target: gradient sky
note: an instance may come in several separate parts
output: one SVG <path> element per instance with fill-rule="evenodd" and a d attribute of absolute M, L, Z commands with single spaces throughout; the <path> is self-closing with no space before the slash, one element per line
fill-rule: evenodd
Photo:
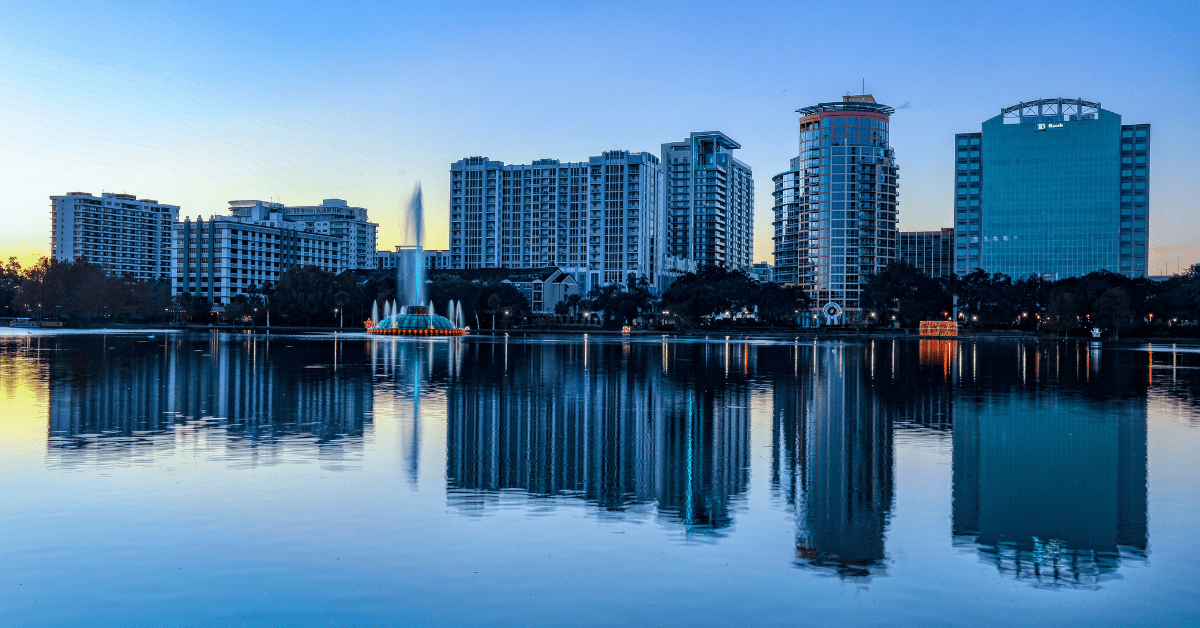
<path fill-rule="evenodd" d="M 652 152 L 695 131 L 721 130 L 738 141 L 756 179 L 755 259 L 771 260 L 771 180 L 798 151 L 796 108 L 861 91 L 862 80 L 877 100 L 896 107 L 891 138 L 900 166 L 900 222 L 905 231 L 952 226 L 953 133 L 975 131 L 1004 106 L 1042 97 L 1082 97 L 1122 115 L 1125 123 L 1151 123 L 1151 270 L 1200 262 L 1200 179 L 1195 168 L 1200 132 L 1200 2 L 1052 5 L 804 2 L 472 2 L 416 3 L 20 2 L 8 4 L 0 21 L 0 179 L 7 199 L 0 208 L 0 256 L 19 255 L 25 263 L 49 252 L 49 196 L 73 191 L 130 193 L 182 206 L 181 216 L 225 214 L 229 199 L 272 199 L 299 205 L 336 197 L 370 209 L 383 250 L 400 243 L 399 212 L 417 182 L 423 185 L 429 247 L 446 247 L 449 165 L 473 154 L 518 164 L 546 157 L 579 162 L 610 148 Z"/>

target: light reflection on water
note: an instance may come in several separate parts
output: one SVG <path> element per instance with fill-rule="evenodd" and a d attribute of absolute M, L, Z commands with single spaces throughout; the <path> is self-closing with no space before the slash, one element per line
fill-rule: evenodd
<path fill-rule="evenodd" d="M 220 496 L 226 480 L 259 491 L 278 478 L 258 475 L 277 468 L 304 483 L 312 504 L 343 499 L 364 482 L 384 483 L 387 499 L 369 498 L 306 522 L 315 528 L 362 524 L 416 526 L 425 539 L 370 559 L 400 586 L 416 586 L 386 561 L 406 564 L 413 573 L 455 563 L 453 548 L 469 540 L 454 521 L 474 522 L 524 548 L 543 541 L 507 519 L 545 520 L 581 548 L 551 547 L 546 550 L 627 552 L 621 564 L 647 573 L 616 584 L 611 573 L 595 573 L 592 586 L 604 589 L 671 590 L 701 607 L 738 587 L 727 582 L 675 590 L 656 570 L 655 553 L 671 553 L 677 569 L 743 572 L 744 582 L 816 592 L 829 580 L 893 591 L 901 599 L 931 588 L 973 586 L 983 596 L 1005 581 L 1101 596 L 1137 595 L 1195 571 L 1196 555 L 1172 545 L 1185 521 L 1155 521 L 1171 550 L 1152 548 L 1151 501 L 1175 515 L 1197 515 L 1195 482 L 1156 495 L 1148 492 L 1149 435 L 1155 428 L 1177 440 L 1177 452 L 1160 460 L 1170 478 L 1185 477 L 1200 452 L 1195 394 L 1200 380 L 1200 354 L 1156 347 L 1116 351 L 1088 343 L 972 342 L 881 339 L 852 342 L 638 339 L 467 339 L 431 340 L 195 335 L 48 335 L 0 338 L 1 447 L 16 469 L 19 456 L 43 458 L 33 484 L 69 496 L 131 464 L 156 477 L 192 464 Z M 538 581 L 548 595 L 563 584 L 556 563 L 535 576 L 510 566 L 524 551 L 513 546 L 480 565 Z M 19 528 L 29 512 L 76 514 L 62 503 L 39 503 L 39 492 L 27 492 L 0 511 Z M 946 526 L 942 541 L 921 550 L 937 554 L 936 576 L 915 569 L 918 527 Z M 437 613 L 395 601 L 337 615 L 366 621 L 401 612 L 431 620 Z M 348 564 L 327 586 L 305 594 L 337 603 L 353 596 L 357 574 Z M 594 536 L 606 530 L 649 523 L 655 531 L 632 546 Z M 722 568 L 698 560 L 697 544 L 738 550 Z M 16 578 L 36 543 L 0 546 Z M 0 604 L 0 617 L 29 623 L 32 606 Z M 948 607 L 906 608 L 912 620 L 949 618 Z M 783 594 L 763 600 L 762 621 L 789 603 Z M 547 609 L 522 618 L 553 623 L 577 622 Z M 463 606 L 463 622 L 490 623 L 497 617 Z M 929 468 L 936 480 L 903 477 L 897 468 Z M 1190 566 L 1173 574 L 1156 570 L 1150 558 Z M 1135 565 L 1147 570 L 1135 583 L 1114 584 Z M 1021 603 L 1066 612 L 1052 601 L 1027 596 Z M 826 599 L 823 613 L 831 618 L 850 609 Z M 429 594 L 450 601 L 462 593 L 448 585 Z M 249 612 L 256 604 L 232 594 L 225 602 Z M 51 578 L 78 576 L 50 563 Z M 338 474 L 340 488 L 325 488 L 329 472 Z M 36 540 L 41 532 L 30 527 L 16 536 Z M 370 535 L 355 542 L 370 556 Z M 222 512 L 204 523 L 220 530 Z M 266 528 L 225 533 L 262 534 Z M 296 621 L 320 623 L 312 613 Z M 429 502 L 431 486 L 443 500 Z"/>

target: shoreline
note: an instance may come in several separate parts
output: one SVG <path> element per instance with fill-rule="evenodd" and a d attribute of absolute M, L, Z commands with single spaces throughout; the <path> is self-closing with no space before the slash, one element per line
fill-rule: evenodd
<path fill-rule="evenodd" d="M 666 337 L 685 339 L 793 340 L 820 341 L 839 340 L 900 339 L 970 341 L 1001 341 L 1010 340 L 1044 342 L 1098 342 L 1104 345 L 1149 344 L 1200 345 L 1200 337 L 1125 337 L 1115 340 L 1076 336 L 1064 337 L 1034 332 L 1008 331 L 974 332 L 948 336 L 921 336 L 914 330 L 874 330 L 870 331 L 827 329 L 739 329 L 701 328 L 681 330 L 633 330 L 626 332 L 619 330 L 595 328 L 517 328 L 476 331 L 471 332 L 465 337 L 522 337 L 555 336 L 572 337 L 587 336 L 639 338 Z M 16 331 L 34 332 L 38 335 L 60 333 L 193 333 L 216 332 L 231 334 L 260 335 L 284 334 L 293 335 L 359 334 L 368 338 L 365 329 L 329 327 L 264 326 L 242 327 L 195 325 L 171 325 L 143 326 L 122 324 L 102 327 L 14 327 L 0 326 L 0 335 L 15 335 Z"/>

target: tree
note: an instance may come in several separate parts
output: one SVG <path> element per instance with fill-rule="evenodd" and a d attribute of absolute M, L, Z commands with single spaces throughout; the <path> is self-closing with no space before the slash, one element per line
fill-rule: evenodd
<path fill-rule="evenodd" d="M 531 308 L 528 299 L 515 287 L 510 283 L 502 281 L 493 283 L 480 284 L 475 306 L 477 311 L 489 312 L 493 315 L 506 311 L 513 320 L 522 320 L 530 314 Z M 497 297 L 494 302 L 492 296 Z"/>
<path fill-rule="evenodd" d="M 275 290 L 272 307 L 290 318 L 303 318 L 306 325 L 311 325 L 313 316 L 323 317 L 332 315 L 337 280 L 335 275 L 316 266 L 311 265 L 298 268 L 292 268 L 283 273 Z"/>
<path fill-rule="evenodd" d="M 796 286 L 784 286 L 774 283 L 763 283 L 758 286 L 754 301 L 757 306 L 760 318 L 772 325 L 777 324 L 780 320 L 789 319 L 794 322 L 796 317 L 801 311 L 805 311 L 811 306 L 812 300 L 803 290 Z"/>
<path fill-rule="evenodd" d="M 239 294 L 231 299 L 229 304 L 225 305 L 225 314 L 227 319 L 233 322 L 244 322 L 248 319 L 252 321 L 256 320 L 260 312 L 265 313 L 265 307 L 261 296 L 257 295 Z"/>
<path fill-rule="evenodd" d="M 1158 292 L 1154 299 L 1154 312 L 1156 320 L 1169 321 L 1173 319 L 1186 320 L 1195 320 L 1200 318 L 1200 264 L 1196 264 L 1182 274 L 1171 277 L 1160 285 Z"/>
<path fill-rule="evenodd" d="M 109 305 L 113 303 L 110 282 L 100 266 L 91 263 L 85 258 L 68 261 L 42 257 L 38 263 L 23 272 L 19 288 L 14 299 L 18 307 L 40 317 L 64 318 L 86 321 L 103 317 L 109 313 Z"/>
<path fill-rule="evenodd" d="M 495 330 L 495 316 L 502 308 L 502 302 L 500 296 L 494 293 L 487 298 L 487 311 L 492 314 L 492 329 Z"/>
<path fill-rule="evenodd" d="M 950 298 L 942 284 L 904 261 L 893 261 L 882 272 L 869 276 L 862 293 L 862 305 L 866 310 L 891 311 L 904 325 L 912 325 L 922 320 L 943 319 L 942 315 L 950 310 Z"/>
<path fill-rule="evenodd" d="M 1120 328 L 1129 326 L 1132 316 L 1128 293 L 1121 287 L 1107 289 L 1097 300 L 1093 306 L 1092 311 L 1093 320 L 1099 323 L 1107 325 L 1113 340 L 1118 339 Z"/>
<path fill-rule="evenodd" d="M 204 296 L 191 293 L 182 293 L 176 297 L 176 303 L 183 310 L 188 321 L 196 321 L 207 322 L 211 306 L 209 299 Z"/>
<path fill-rule="evenodd" d="M 7 315 L 15 314 L 13 302 L 17 295 L 17 291 L 20 285 L 22 273 L 20 264 L 15 257 L 9 257 L 7 264 L 0 264 L 0 313 Z"/>
<path fill-rule="evenodd" d="M 462 304 L 464 322 L 475 319 L 478 326 L 477 316 L 478 312 L 477 304 L 482 287 L 482 284 L 452 276 L 437 276 L 427 286 L 427 297 L 434 302 L 439 312 L 448 312 L 447 307 L 450 301 L 456 301 Z"/>
<path fill-rule="evenodd" d="M 752 307 L 758 291 L 758 284 L 744 272 L 739 270 L 730 271 L 720 266 L 703 266 L 694 273 L 685 274 L 676 280 L 662 295 L 662 306 L 668 309 L 685 323 L 696 324 L 716 314 L 728 311 L 740 311 Z"/>
<path fill-rule="evenodd" d="M 1070 330 L 1079 326 L 1079 312 L 1072 293 L 1068 292 L 1058 292 L 1051 298 L 1047 309 L 1046 324 L 1051 330 L 1063 333 L 1064 337 Z"/>
<path fill-rule="evenodd" d="M 651 313 L 655 301 L 650 289 L 649 281 L 644 277 L 639 277 L 631 273 L 627 278 L 626 284 L 611 284 L 593 287 L 588 296 L 592 310 L 604 313 L 602 320 L 605 326 L 617 326 L 618 322 L 625 325 L 633 325 L 639 317 Z"/>

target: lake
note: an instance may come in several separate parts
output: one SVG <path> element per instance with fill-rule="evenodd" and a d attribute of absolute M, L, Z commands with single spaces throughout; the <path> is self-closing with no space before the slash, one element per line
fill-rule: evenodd
<path fill-rule="evenodd" d="M 0 626 L 22 626 L 790 625 L 1195 625 L 1200 615 L 1200 545 L 1195 538 L 1200 509 L 1200 348 L 1180 345 L 1103 345 L 1071 341 L 869 339 L 855 340 L 562 336 L 442 339 L 163 333 L 12 332 L 0 334 Z"/>

